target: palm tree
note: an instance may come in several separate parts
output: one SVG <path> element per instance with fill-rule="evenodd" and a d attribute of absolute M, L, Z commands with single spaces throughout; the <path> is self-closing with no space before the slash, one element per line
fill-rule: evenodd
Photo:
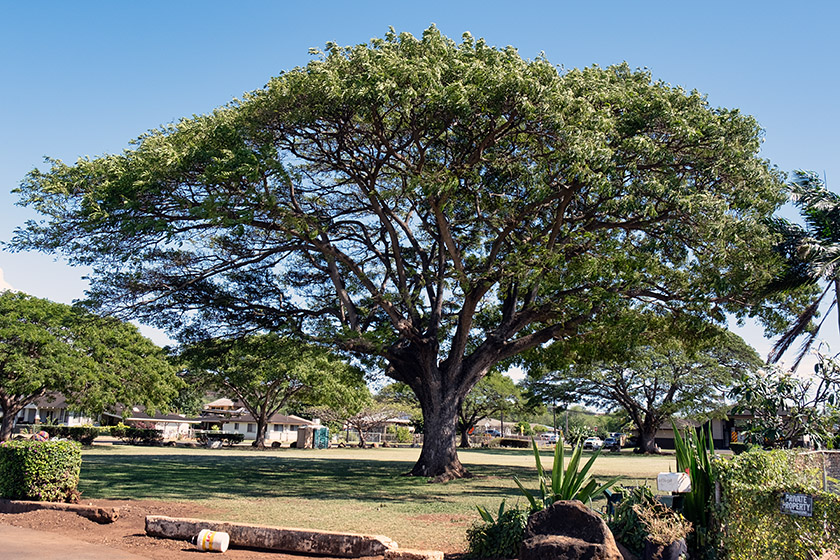
<path fill-rule="evenodd" d="M 789 185 L 792 203 L 797 207 L 805 224 L 805 228 L 778 218 L 774 224 L 783 239 L 779 248 L 788 261 L 788 268 L 785 275 L 772 284 L 775 289 L 785 289 L 825 283 L 819 294 L 797 317 L 774 345 L 768 357 L 769 364 L 777 362 L 797 338 L 806 335 L 791 369 L 795 370 L 816 339 L 830 311 L 837 305 L 840 294 L 840 270 L 838 266 L 840 259 L 840 196 L 827 190 L 822 180 L 814 172 L 796 171 L 795 178 Z M 831 302 L 819 323 L 813 323 L 819 314 L 820 309 L 829 298 Z M 840 329 L 840 313 L 838 319 L 838 329 Z"/>

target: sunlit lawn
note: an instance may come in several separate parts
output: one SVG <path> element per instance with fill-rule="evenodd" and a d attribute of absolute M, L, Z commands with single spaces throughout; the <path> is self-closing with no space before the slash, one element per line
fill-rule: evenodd
<path fill-rule="evenodd" d="M 219 510 L 225 519 L 273 525 L 380 534 L 393 538 L 402 546 L 457 551 L 464 549 L 464 531 L 477 517 L 476 504 L 496 509 L 502 499 L 525 508 L 525 502 L 511 478 L 515 474 L 528 486 L 536 488 L 534 458 L 529 450 L 478 449 L 459 452 L 460 459 L 476 477 L 443 484 L 430 484 L 424 479 L 403 476 L 418 458 L 420 449 L 353 449 L 306 450 L 284 449 L 259 452 L 246 448 L 211 450 L 114 445 L 94 447 L 84 451 L 80 489 L 86 498 L 120 498 L 180 501 L 194 500 Z M 620 454 L 604 453 L 596 461 L 593 471 L 597 479 L 623 474 L 625 484 L 651 483 L 658 472 L 675 469 L 674 457 L 642 457 L 626 451 Z M 543 466 L 550 466 L 551 454 L 548 449 L 543 455 Z"/>

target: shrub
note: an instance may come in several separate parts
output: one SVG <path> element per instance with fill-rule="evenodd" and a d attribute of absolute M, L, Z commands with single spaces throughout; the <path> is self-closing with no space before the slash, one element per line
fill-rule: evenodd
<path fill-rule="evenodd" d="M 691 491 L 684 495 L 683 514 L 695 527 L 690 544 L 694 557 L 698 557 L 702 552 L 710 549 L 710 533 L 712 529 L 711 511 L 714 498 L 714 486 L 712 478 L 712 462 L 715 456 L 711 428 L 696 430 L 690 430 L 683 436 L 672 421 L 677 462 L 677 470 L 689 474 L 691 482 Z"/>
<path fill-rule="evenodd" d="M 591 503 L 592 496 L 596 496 L 617 482 L 621 477 L 616 476 L 603 485 L 599 486 L 594 478 L 586 476 L 601 451 L 596 452 L 578 472 L 578 468 L 583 449 L 582 444 L 577 445 L 573 450 L 568 466 L 564 468 L 564 451 L 561 437 L 555 446 L 554 461 L 551 473 L 547 476 L 542 466 L 539 450 L 535 441 L 531 440 L 536 463 L 539 487 L 539 495 L 532 493 L 524 487 L 519 478 L 514 475 L 513 479 L 530 503 L 532 512 L 536 512 L 546 508 L 558 500 L 577 500 L 587 503 Z"/>
<path fill-rule="evenodd" d="M 413 440 L 413 436 L 409 428 L 404 426 L 397 426 L 395 431 L 396 433 L 396 438 L 398 443 L 411 443 Z"/>
<path fill-rule="evenodd" d="M 647 541 L 658 545 L 667 546 L 677 541 L 686 539 L 692 530 L 692 524 L 681 514 L 658 502 L 652 502 L 645 504 L 635 504 L 633 509 L 647 533 Z"/>
<path fill-rule="evenodd" d="M 163 440 L 163 434 L 161 430 L 151 428 L 128 426 L 121 423 L 116 426 L 111 427 L 110 432 L 112 436 L 120 439 L 124 442 L 133 445 L 154 445 L 161 444 Z"/>
<path fill-rule="evenodd" d="M 571 425 L 565 433 L 567 443 L 571 445 L 576 445 L 587 438 L 596 434 L 595 430 L 591 427 L 587 425 Z"/>
<path fill-rule="evenodd" d="M 468 556 L 475 558 L 514 558 L 518 555 L 529 513 L 515 508 L 505 511 L 505 502 L 502 501 L 496 519 L 485 509 L 479 506 L 478 510 L 482 519 L 467 530 Z"/>
<path fill-rule="evenodd" d="M 534 431 L 530 423 L 525 421 L 521 421 L 516 424 L 515 428 L 516 432 L 523 436 L 530 436 L 534 435 Z"/>
<path fill-rule="evenodd" d="M 526 440 L 523 440 L 512 438 L 499 438 L 499 446 L 503 447 L 518 448 L 528 448 L 530 443 Z"/>
<path fill-rule="evenodd" d="M 68 441 L 53 441 L 43 442 L 20 440 L 0 443 L 0 497 L 8 499 L 21 499 L 39 501 L 70 501 L 78 495 L 77 489 L 81 464 L 81 447 L 78 442 Z"/>

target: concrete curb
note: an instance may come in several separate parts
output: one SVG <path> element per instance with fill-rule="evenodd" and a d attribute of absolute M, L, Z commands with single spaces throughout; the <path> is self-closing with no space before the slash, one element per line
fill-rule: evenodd
<path fill-rule="evenodd" d="M 398 549 L 398 545 L 388 537 L 376 535 L 364 535 L 290 528 L 282 528 L 240 523 L 161 516 L 147 516 L 145 520 L 146 532 L 149 536 L 182 540 L 188 540 L 204 529 L 229 533 L 231 545 L 271 550 L 333 557 L 356 558 L 372 556 L 383 556 L 387 551 Z"/>
<path fill-rule="evenodd" d="M 101 524 L 113 523 L 119 516 L 119 508 L 104 508 L 79 504 L 71 504 L 55 502 L 20 501 L 16 500 L 0 499 L 0 513 L 22 513 L 40 510 L 48 510 L 67 511 L 72 512 Z"/>

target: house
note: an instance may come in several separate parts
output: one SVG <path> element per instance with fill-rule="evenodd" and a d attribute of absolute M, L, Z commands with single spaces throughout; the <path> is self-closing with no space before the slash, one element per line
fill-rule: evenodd
<path fill-rule="evenodd" d="M 15 420 L 15 425 L 48 423 L 71 426 L 91 425 L 97 422 L 95 418 L 84 413 L 78 411 L 68 404 L 64 396 L 59 393 L 50 393 L 33 401 L 19 412 Z"/>
<path fill-rule="evenodd" d="M 267 421 L 266 440 L 272 442 L 289 443 L 298 441 L 298 429 L 307 426 L 320 426 L 320 424 L 292 415 L 273 414 Z M 218 423 L 221 427 L 221 431 L 227 433 L 239 433 L 243 435 L 245 440 L 255 440 L 257 423 L 255 418 L 249 413 L 228 417 L 217 417 Z M 206 416 L 202 418 L 206 424 L 211 418 Z"/>
<path fill-rule="evenodd" d="M 357 434 L 360 429 L 364 432 L 364 438 L 366 442 L 373 443 L 382 443 L 392 441 L 397 441 L 396 428 L 398 427 L 407 429 L 410 434 L 415 431 L 410 415 L 403 413 L 396 416 L 390 416 L 389 412 L 384 411 L 367 416 L 357 417 L 346 421 L 342 429 L 349 439 L 349 434 Z"/>
<path fill-rule="evenodd" d="M 672 418 L 661 425 L 655 434 L 655 442 L 661 449 L 675 449 L 675 440 L 674 431 L 671 420 L 679 431 L 683 433 L 690 429 L 705 429 L 711 428 L 712 437 L 715 449 L 729 449 L 736 423 L 734 419 L 730 418 L 715 418 L 702 423 L 692 419 L 678 418 Z M 638 435 L 638 430 L 632 430 L 633 434 Z"/>
<path fill-rule="evenodd" d="M 475 425 L 475 433 L 480 434 L 489 433 L 495 436 L 504 436 L 517 435 L 515 430 L 516 422 L 506 421 L 502 422 L 501 420 L 487 417 L 478 420 Z"/>
<path fill-rule="evenodd" d="M 221 432 L 242 434 L 245 440 L 256 440 L 256 433 L 257 421 L 241 401 L 224 398 L 219 398 L 204 405 L 200 420 L 204 429 L 220 429 Z M 320 423 L 311 421 L 294 415 L 284 415 L 279 413 L 271 416 L 267 421 L 266 440 L 270 442 L 290 443 L 298 441 L 298 429 L 307 426 L 320 426 Z"/>
<path fill-rule="evenodd" d="M 227 398 L 220 398 L 204 405 L 202 415 L 215 416 L 224 416 L 239 415 L 247 413 L 247 411 L 242 404 Z"/>
<path fill-rule="evenodd" d="M 162 432 L 164 439 L 172 440 L 192 437 L 192 430 L 199 427 L 203 420 L 199 418 L 190 418 L 180 414 L 167 414 L 157 413 L 150 415 L 143 406 L 135 406 L 128 409 L 119 405 L 112 411 L 103 413 L 101 417 L 103 425 L 115 425 L 121 422 L 127 425 L 144 426 L 156 429 Z"/>

